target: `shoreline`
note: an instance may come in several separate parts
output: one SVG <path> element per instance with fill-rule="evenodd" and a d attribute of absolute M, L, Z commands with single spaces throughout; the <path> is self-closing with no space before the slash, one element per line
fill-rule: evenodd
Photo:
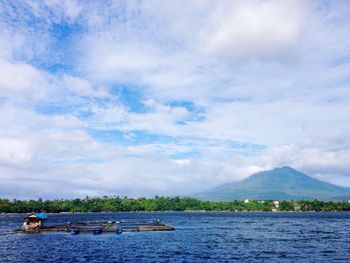
<path fill-rule="evenodd" d="M 318 211 L 331 212 L 350 211 L 350 201 L 334 202 L 335 201 L 304 200 L 296 201 L 292 200 L 288 201 L 266 200 L 251 200 L 215 201 L 205 201 L 188 197 L 161 197 L 157 197 L 146 199 L 148 198 L 106 197 L 87 197 L 83 199 L 59 200 L 16 200 L 0 199 L 0 213 L 22 213 L 39 212 L 68 214 L 69 213 L 90 213 L 97 212 L 101 213 L 120 212 L 133 212 L 137 213 L 142 212 L 192 212 L 196 213 L 201 212 L 314 212 Z"/>
<path fill-rule="evenodd" d="M 188 210 L 186 211 L 119 211 L 113 212 L 109 211 L 93 212 L 59 212 L 55 213 L 49 212 L 51 213 L 42 212 L 48 215 L 64 215 L 85 214 L 105 214 L 126 213 L 130 214 L 145 213 L 274 213 L 272 214 L 279 213 L 350 213 L 350 211 L 337 210 L 333 211 L 258 211 L 260 210 L 252 211 L 221 211 L 217 210 L 213 211 Z M 28 212 L 24 213 L 0 213 L 0 217 L 2 215 L 16 216 L 14 215 L 26 215 L 33 212 Z"/>

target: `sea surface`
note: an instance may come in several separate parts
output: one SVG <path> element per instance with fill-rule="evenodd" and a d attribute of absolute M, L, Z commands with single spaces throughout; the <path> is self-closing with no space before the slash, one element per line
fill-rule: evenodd
<path fill-rule="evenodd" d="M 0 215 L 0 262 L 108 262 L 350 262 L 350 213 L 344 212 L 271 213 L 267 212 L 166 212 L 162 213 L 92 213 L 70 214 L 50 214 L 48 224 L 86 220 L 157 219 L 176 228 L 173 232 L 145 232 L 123 233 L 122 235 L 110 234 L 95 235 L 89 234 L 80 234 L 75 236 L 65 233 L 25 234 L 6 235 L 5 233 L 21 226 L 24 215 Z"/>

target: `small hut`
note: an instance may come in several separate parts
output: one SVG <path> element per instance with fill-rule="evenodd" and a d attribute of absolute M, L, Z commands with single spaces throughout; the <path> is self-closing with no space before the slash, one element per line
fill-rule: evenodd
<path fill-rule="evenodd" d="M 22 227 L 24 231 L 34 231 L 39 229 L 43 227 L 44 225 L 44 220 L 48 219 L 49 218 L 45 215 L 40 213 L 34 214 L 36 213 L 33 213 L 24 218 L 24 220 L 25 220 Z"/>

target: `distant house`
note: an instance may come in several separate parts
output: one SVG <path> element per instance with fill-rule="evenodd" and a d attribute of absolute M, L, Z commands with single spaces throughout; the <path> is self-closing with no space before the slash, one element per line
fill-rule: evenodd
<path fill-rule="evenodd" d="M 45 215 L 40 213 L 34 214 L 36 213 L 33 213 L 24 218 L 24 220 L 25 220 L 22 227 L 24 231 L 34 231 L 39 229 L 43 227 L 44 225 L 44 220 L 48 219 L 49 218 Z"/>
<path fill-rule="evenodd" d="M 275 207 L 275 208 L 279 208 L 280 202 L 278 201 L 274 201 L 273 203 Z"/>
<path fill-rule="evenodd" d="M 246 199 L 244 201 L 245 204 L 249 203 L 249 201 L 250 200 Z"/>

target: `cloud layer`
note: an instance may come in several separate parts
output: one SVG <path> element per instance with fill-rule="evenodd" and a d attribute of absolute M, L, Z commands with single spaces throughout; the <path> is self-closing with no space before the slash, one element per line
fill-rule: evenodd
<path fill-rule="evenodd" d="M 210 188 L 224 182 L 239 180 L 254 172 L 283 165 L 290 165 L 322 180 L 350 187 L 350 76 L 350 9 L 347 3 L 340 1 L 323 1 L 319 2 L 267 0 L 233 1 L 110 1 L 106 2 L 82 1 L 25 1 L 0 2 L 0 69 L 0 197 L 21 198 L 46 198 L 106 195 L 150 196 L 155 195 L 184 195 Z"/>

